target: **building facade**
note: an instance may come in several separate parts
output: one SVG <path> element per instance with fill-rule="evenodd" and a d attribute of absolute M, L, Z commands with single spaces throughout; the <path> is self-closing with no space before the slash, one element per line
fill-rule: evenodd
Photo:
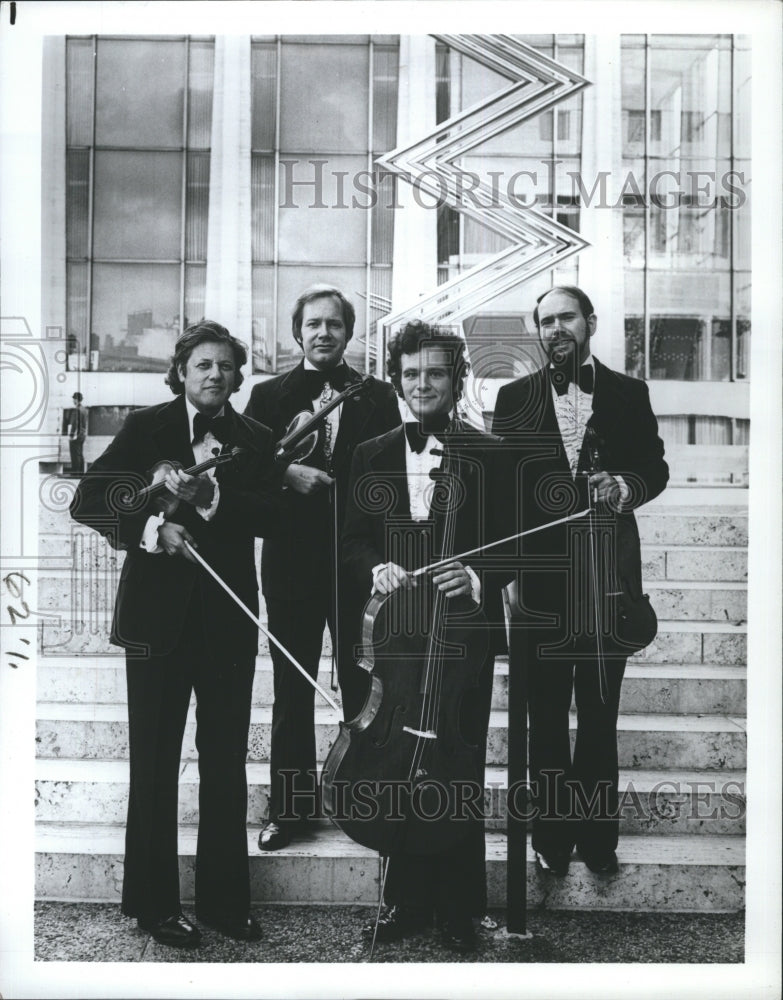
<path fill-rule="evenodd" d="M 241 406 L 254 380 L 292 368 L 301 354 L 290 332 L 290 306 L 304 286 L 323 281 L 339 285 L 357 306 L 357 324 L 348 359 L 362 371 L 382 374 L 387 317 L 506 250 L 510 241 L 446 199 L 433 198 L 377 163 L 380 156 L 451 123 L 444 135 L 455 136 L 469 111 L 510 86 L 489 61 L 429 36 L 290 36 L 60 37 L 46 39 L 43 56 L 43 315 L 46 328 L 63 331 L 65 378 L 53 387 L 50 433 L 58 433 L 73 391 L 81 390 L 91 411 L 92 448 L 113 431 L 127 408 L 165 399 L 162 377 L 177 334 L 203 315 L 221 321 L 252 348 L 252 372 L 237 402 Z M 474 146 L 457 164 L 466 182 L 490 184 L 517 207 L 539 213 L 578 235 L 588 246 L 500 294 L 490 294 L 454 324 L 467 339 L 473 371 L 472 420 L 489 419 L 498 386 L 540 363 L 531 316 L 536 297 L 553 284 L 578 283 L 592 296 L 599 319 L 594 352 L 611 366 L 647 380 L 677 480 L 746 483 L 749 399 L 750 277 L 750 50 L 747 38 L 730 35 L 517 36 L 531 51 L 587 80 L 590 85 Z M 530 91 L 518 86 L 520 107 Z"/>

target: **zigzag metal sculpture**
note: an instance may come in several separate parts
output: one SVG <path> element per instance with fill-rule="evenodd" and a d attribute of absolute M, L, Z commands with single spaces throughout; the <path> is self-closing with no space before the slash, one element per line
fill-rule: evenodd
<path fill-rule="evenodd" d="M 378 160 L 379 165 L 511 241 L 512 245 L 458 277 L 451 279 L 400 312 L 388 315 L 383 321 L 387 334 L 408 320 L 417 318 L 432 322 L 451 323 L 473 313 L 480 305 L 527 279 L 552 267 L 590 245 L 569 228 L 531 208 L 524 208 L 482 181 L 463 191 L 464 174 L 459 165 L 460 158 L 491 138 L 554 107 L 588 85 L 588 81 L 565 66 L 545 56 L 509 35 L 434 35 L 436 39 L 512 81 L 509 86 L 440 124 L 437 128 L 408 146 L 398 147 Z"/>

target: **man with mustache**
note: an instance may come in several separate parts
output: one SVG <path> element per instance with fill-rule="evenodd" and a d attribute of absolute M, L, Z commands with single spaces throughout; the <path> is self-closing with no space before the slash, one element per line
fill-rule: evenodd
<path fill-rule="evenodd" d="M 638 530 L 632 510 L 660 494 L 668 479 L 668 469 L 646 383 L 611 370 L 591 355 L 590 342 L 598 323 L 590 298 L 576 286 L 559 286 L 540 296 L 533 317 L 549 365 L 502 388 L 498 394 L 492 431 L 503 438 L 516 457 L 520 529 L 535 528 L 588 507 L 588 492 L 613 521 L 611 541 L 624 534 L 633 587 L 641 594 L 641 561 Z M 530 774 L 536 809 L 533 825 L 533 845 L 540 868 L 554 876 L 566 875 L 574 845 L 591 872 L 604 875 L 616 874 L 619 821 L 616 814 L 618 795 L 617 715 L 626 660 L 616 655 L 605 661 L 605 681 L 595 653 L 578 655 L 574 645 L 594 602 L 584 569 L 589 553 L 583 518 L 524 538 L 520 552 L 531 561 L 521 572 L 520 600 L 527 624 L 524 647 L 527 666 L 530 727 Z M 575 691 L 578 730 L 572 758 L 569 737 L 569 709 Z M 597 589 L 605 608 L 608 587 L 599 579 Z M 571 497 L 566 510 L 563 497 Z"/>
<path fill-rule="evenodd" d="M 313 677 L 317 676 L 325 625 L 329 626 L 336 658 L 344 715 L 347 720 L 361 712 L 368 685 L 353 656 L 364 598 L 342 578 L 336 592 L 334 541 L 340 530 L 345 507 L 348 472 L 356 445 L 401 423 L 393 387 L 378 380 L 357 396 L 347 399 L 328 414 L 317 450 L 304 460 L 290 465 L 285 474 L 286 528 L 262 544 L 261 580 L 270 630 Z M 292 419 L 301 411 L 317 411 L 361 375 L 344 361 L 344 353 L 354 331 L 355 308 L 338 288 L 322 284 L 309 287 L 297 299 L 292 314 L 292 332 L 304 355 L 296 369 L 255 385 L 245 413 L 270 427 L 279 442 Z M 269 819 L 259 835 L 259 848 L 268 851 L 285 847 L 317 812 L 315 769 L 314 690 L 282 654 L 273 646 L 274 694 L 271 748 L 271 786 Z"/>

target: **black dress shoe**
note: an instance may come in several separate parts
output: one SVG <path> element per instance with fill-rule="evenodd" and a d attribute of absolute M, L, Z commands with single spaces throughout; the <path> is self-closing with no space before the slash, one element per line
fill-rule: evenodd
<path fill-rule="evenodd" d="M 601 875 L 612 875 L 619 873 L 619 866 L 617 857 L 614 851 L 599 853 L 586 852 L 580 851 L 580 856 L 591 872 Z"/>
<path fill-rule="evenodd" d="M 441 933 L 442 942 L 449 950 L 461 953 L 475 952 L 477 945 L 476 934 L 471 917 L 452 917 L 444 922 Z"/>
<path fill-rule="evenodd" d="M 150 933 L 153 939 L 158 943 L 174 947 L 189 948 L 196 948 L 201 943 L 201 934 L 198 928 L 192 924 L 181 913 L 158 921 L 149 921 L 138 919 L 139 928 Z"/>
<path fill-rule="evenodd" d="M 557 850 L 535 851 L 536 862 L 540 870 L 549 875 L 560 877 L 564 876 L 568 873 L 570 861 L 570 851 L 566 851 L 562 849 Z"/>
<path fill-rule="evenodd" d="M 426 907 L 395 905 L 385 909 L 378 920 L 377 933 L 375 935 L 375 923 L 370 923 L 363 928 L 362 933 L 364 938 L 371 941 L 374 935 L 377 942 L 389 942 L 399 940 L 419 933 L 426 929 L 431 923 L 431 914 Z"/>
<path fill-rule="evenodd" d="M 197 918 L 204 924 L 233 939 L 245 942 L 252 942 L 260 940 L 263 936 L 263 932 L 259 922 L 252 914 L 244 918 L 238 917 L 223 917 L 218 915 L 208 914 L 197 911 Z"/>
<path fill-rule="evenodd" d="M 262 829 L 259 835 L 258 844 L 259 849 L 266 851 L 274 851 L 286 847 L 292 840 L 293 832 L 289 824 L 279 824 L 273 821 L 268 821 Z"/>

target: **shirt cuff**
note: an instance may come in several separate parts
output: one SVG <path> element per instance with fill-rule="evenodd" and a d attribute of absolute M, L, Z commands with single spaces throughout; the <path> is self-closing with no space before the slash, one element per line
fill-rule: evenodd
<path fill-rule="evenodd" d="M 148 518 L 141 538 L 139 547 L 151 554 L 159 554 L 164 551 L 158 540 L 158 529 L 164 522 L 166 518 L 162 515 L 153 515 Z"/>
<path fill-rule="evenodd" d="M 469 566 L 465 566 L 465 569 L 471 581 L 471 597 L 475 603 L 480 604 L 481 602 L 481 584 L 477 575 Z"/>
<path fill-rule="evenodd" d="M 388 564 L 382 563 L 373 567 L 371 571 L 372 573 L 372 586 L 374 591 L 377 578 L 379 574 L 384 568 Z"/>
<path fill-rule="evenodd" d="M 214 492 L 211 504 L 207 507 L 196 507 L 197 511 L 202 518 L 207 521 L 211 520 L 217 509 L 220 497 L 219 485 L 217 481 L 213 476 L 212 479 L 214 487 Z"/>

